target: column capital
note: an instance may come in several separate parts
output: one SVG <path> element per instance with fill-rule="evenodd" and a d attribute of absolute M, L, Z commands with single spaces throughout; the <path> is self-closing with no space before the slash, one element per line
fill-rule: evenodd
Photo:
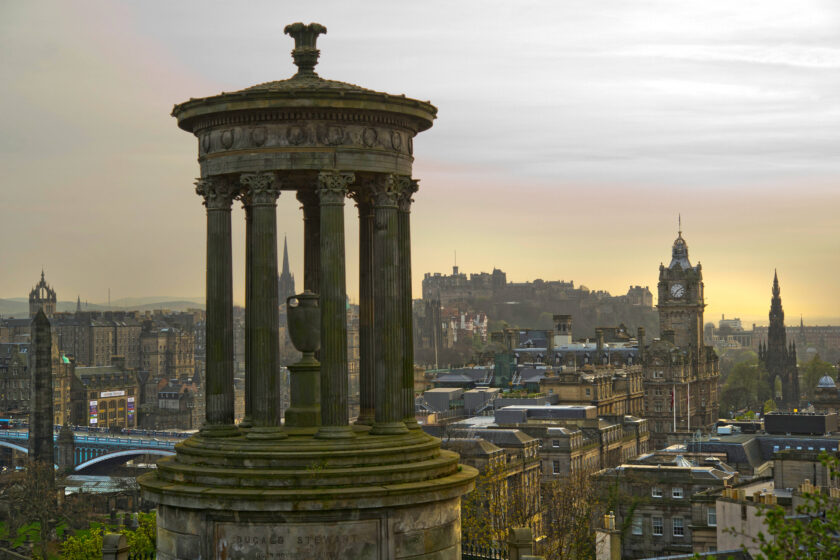
<path fill-rule="evenodd" d="M 351 172 L 331 171 L 323 171 L 318 174 L 318 187 L 317 192 L 321 205 L 343 205 L 345 197 L 347 193 L 349 184 L 355 182 L 355 174 Z"/>
<path fill-rule="evenodd" d="M 368 190 L 372 198 L 372 203 L 375 208 L 397 207 L 400 194 L 402 187 L 402 176 L 394 174 L 388 174 L 377 178 L 369 182 Z"/>
<path fill-rule="evenodd" d="M 371 209 L 373 204 L 372 195 L 371 191 L 363 186 L 358 186 L 348 192 L 348 197 L 354 200 L 356 206 L 361 212 L 363 208 Z"/>
<path fill-rule="evenodd" d="M 419 188 L 419 181 L 406 176 L 400 176 L 399 184 L 401 188 L 398 197 L 398 205 L 400 212 L 406 213 L 410 212 L 411 205 L 413 202 L 413 194 L 417 192 Z"/>
<path fill-rule="evenodd" d="M 233 200 L 238 194 L 239 190 L 230 180 L 224 177 L 216 176 L 196 179 L 195 184 L 196 193 L 204 199 L 203 204 L 209 210 L 229 210 Z"/>
<path fill-rule="evenodd" d="M 240 176 L 240 183 L 246 190 L 243 191 L 243 204 L 248 205 L 275 205 L 276 201 L 280 194 L 280 181 L 278 181 L 273 173 L 245 173 Z"/>

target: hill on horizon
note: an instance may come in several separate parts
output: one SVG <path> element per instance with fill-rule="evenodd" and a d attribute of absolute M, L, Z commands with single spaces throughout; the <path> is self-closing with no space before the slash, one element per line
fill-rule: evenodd
<path fill-rule="evenodd" d="M 161 296 L 157 297 L 129 297 L 113 300 L 109 308 L 108 303 L 88 303 L 82 302 L 82 311 L 131 311 L 135 310 L 142 311 L 158 309 L 169 309 L 175 311 L 184 311 L 191 308 L 204 308 L 205 303 L 203 298 L 191 298 Z M 0 300 L 0 317 L 27 317 L 29 310 L 28 298 L 9 298 Z M 76 310 L 77 301 L 57 301 L 57 312 L 72 312 Z"/>

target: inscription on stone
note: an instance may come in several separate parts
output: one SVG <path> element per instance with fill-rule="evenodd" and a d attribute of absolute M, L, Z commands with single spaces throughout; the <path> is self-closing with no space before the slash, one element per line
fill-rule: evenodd
<path fill-rule="evenodd" d="M 317 524 L 313 523 L 264 523 L 240 524 L 220 522 L 215 525 L 215 556 L 217 560 L 287 560 L 309 558 L 327 558 L 331 560 L 376 560 L 380 558 L 378 547 L 379 537 L 377 520 L 365 520 Z"/>

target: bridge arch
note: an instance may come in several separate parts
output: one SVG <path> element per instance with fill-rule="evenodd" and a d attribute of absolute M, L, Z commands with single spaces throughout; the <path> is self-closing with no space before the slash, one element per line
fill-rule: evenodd
<path fill-rule="evenodd" d="M 6 441 L 0 439 L 0 447 L 5 447 L 24 453 L 28 454 L 28 448 Z"/>
<path fill-rule="evenodd" d="M 124 462 L 133 457 L 137 457 L 145 455 L 170 456 L 176 455 L 173 451 L 162 450 L 158 449 L 130 449 L 100 455 L 77 465 L 74 470 L 77 474 L 89 468 L 101 463 L 112 462 Z"/>

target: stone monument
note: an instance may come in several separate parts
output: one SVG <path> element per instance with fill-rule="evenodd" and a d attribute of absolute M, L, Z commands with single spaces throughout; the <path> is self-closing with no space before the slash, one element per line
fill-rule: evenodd
<path fill-rule="evenodd" d="M 291 78 L 183 103 L 173 109 L 179 127 L 197 136 L 201 176 L 195 184 L 207 213 L 207 319 L 206 422 L 198 434 L 176 446 L 176 456 L 161 460 L 156 471 L 139 478 L 145 496 L 158 504 L 158 559 L 319 559 L 460 558 L 460 497 L 472 488 L 477 471 L 458 464 L 458 455 L 440 449 L 440 441 L 423 433 L 414 419 L 410 257 L 410 207 L 418 182 L 411 178 L 414 135 L 431 127 L 437 109 L 429 103 L 320 78 L 314 70 L 319 54 L 315 40 L 327 30 L 319 24 L 294 23 L 284 30 L 296 40 L 292 56 L 299 71 Z M 291 401 L 284 424 L 278 414 L 278 304 L 276 202 L 282 191 L 294 192 L 302 205 L 304 234 L 304 292 L 288 300 L 290 336 L 304 357 L 291 370 Z M 360 419 L 349 424 L 345 299 L 344 202 L 349 197 L 356 202 L 360 223 Z M 244 208 L 246 228 L 246 376 L 244 421 L 235 426 L 233 413 L 231 207 L 236 199 Z"/>
<path fill-rule="evenodd" d="M 32 349 L 30 355 L 29 367 L 31 374 L 31 388 L 28 449 L 30 460 L 42 462 L 52 466 L 55 462 L 55 456 L 53 430 L 54 413 L 53 406 L 52 343 L 50 322 L 42 308 L 38 308 L 31 322 L 31 333 Z"/>

